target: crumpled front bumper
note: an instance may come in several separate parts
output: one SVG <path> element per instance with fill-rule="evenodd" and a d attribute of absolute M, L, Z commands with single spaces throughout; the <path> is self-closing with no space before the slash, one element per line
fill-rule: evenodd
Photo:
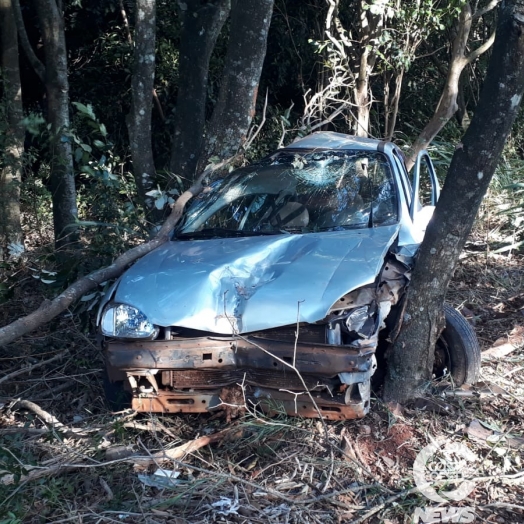
<path fill-rule="evenodd" d="M 110 378 L 127 377 L 133 393 L 132 407 L 141 412 L 196 413 L 211 412 L 231 404 L 231 389 L 236 390 L 235 405 L 261 409 L 272 414 L 283 410 L 290 415 L 339 420 L 364 417 L 368 412 L 370 403 L 370 379 L 376 368 L 375 347 L 354 347 L 271 340 L 260 337 L 208 337 L 147 341 L 110 341 L 105 344 Z"/>

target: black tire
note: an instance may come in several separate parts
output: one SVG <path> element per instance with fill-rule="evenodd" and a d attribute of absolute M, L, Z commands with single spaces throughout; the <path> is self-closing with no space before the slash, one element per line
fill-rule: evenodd
<path fill-rule="evenodd" d="M 481 363 L 481 352 L 477 337 L 472 327 L 462 315 L 450 305 L 445 303 L 443 308 L 445 317 L 446 325 L 437 343 L 434 370 L 437 377 L 443 375 L 446 368 L 449 372 L 456 387 L 465 384 L 474 384 L 479 378 Z"/>

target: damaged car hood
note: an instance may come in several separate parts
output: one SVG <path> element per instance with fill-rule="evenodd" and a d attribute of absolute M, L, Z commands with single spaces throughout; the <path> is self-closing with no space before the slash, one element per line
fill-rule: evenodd
<path fill-rule="evenodd" d="M 298 321 L 312 323 L 323 319 L 331 307 L 340 297 L 356 288 L 373 282 L 381 268 L 386 253 L 398 234 L 399 224 L 374 228 L 316 233 L 184 241 L 180 240 L 168 242 L 141 259 L 122 276 L 113 298 L 115 302 L 131 305 L 141 310 L 153 324 L 161 326 L 178 326 L 222 334 L 245 333 L 293 324 Z"/>

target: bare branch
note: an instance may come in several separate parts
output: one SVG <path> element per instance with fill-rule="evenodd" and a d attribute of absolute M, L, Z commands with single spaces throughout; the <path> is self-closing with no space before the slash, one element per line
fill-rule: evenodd
<path fill-rule="evenodd" d="M 127 40 L 129 45 L 133 45 L 132 35 L 131 34 L 129 21 L 127 15 L 123 1 L 124 0 L 120 0 L 120 8 L 121 14 L 124 24 L 126 31 Z"/>
<path fill-rule="evenodd" d="M 466 58 L 466 64 L 470 64 L 487 51 L 494 43 L 496 34 L 496 30 L 494 30 L 486 42 L 485 42 L 475 50 L 470 53 Z"/>
<path fill-rule="evenodd" d="M 483 16 L 494 9 L 500 4 L 501 0 L 491 0 L 485 7 L 473 13 L 472 18 L 474 20 L 479 18 Z"/>
<path fill-rule="evenodd" d="M 233 437 L 238 434 L 240 428 L 228 428 L 215 433 L 197 438 L 171 449 L 165 449 L 159 452 L 152 454 L 146 458 L 142 456 L 136 457 L 132 457 L 136 464 L 143 466 L 154 465 L 158 462 L 169 460 L 181 459 L 190 454 L 205 446 Z"/>
<path fill-rule="evenodd" d="M 266 90 L 266 94 L 265 99 L 262 116 L 261 123 L 257 126 L 253 126 L 246 141 L 243 146 L 245 152 L 251 145 L 260 132 L 264 125 L 266 120 L 266 115 L 268 100 L 268 90 Z"/>

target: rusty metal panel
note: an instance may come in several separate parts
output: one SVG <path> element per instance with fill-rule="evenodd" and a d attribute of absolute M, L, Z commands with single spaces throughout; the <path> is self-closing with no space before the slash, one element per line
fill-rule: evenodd
<path fill-rule="evenodd" d="M 297 393 L 281 390 L 277 391 L 264 388 L 253 388 L 247 397 L 256 405 L 259 405 L 264 411 L 273 413 L 278 412 L 279 405 L 283 407 L 288 415 L 295 416 L 301 416 L 309 418 L 320 418 L 320 415 L 329 420 L 339 420 L 361 418 L 365 416 L 369 410 L 369 400 L 352 400 L 346 404 L 346 395 L 338 395 L 332 396 L 328 393 L 321 391 L 312 391 L 310 392 L 315 404 L 311 400 L 310 396 L 304 391 Z"/>
<path fill-rule="evenodd" d="M 232 367 L 286 371 L 290 370 L 289 364 L 295 360 L 295 364 L 300 373 L 330 377 L 342 372 L 368 371 L 371 366 L 374 347 L 368 348 L 353 349 L 346 346 L 338 346 L 298 343 L 296 348 L 288 342 L 273 341 L 252 337 L 248 339 L 226 340 L 220 338 L 202 337 L 203 338 L 165 341 L 146 341 L 130 342 L 112 341 L 108 343 L 107 354 L 110 365 L 117 369 L 212 369 Z"/>
<path fill-rule="evenodd" d="M 152 341 L 110 341 L 107 345 L 107 352 L 109 363 L 117 369 L 188 369 L 211 368 L 223 368 L 236 365 L 234 350 L 234 340 L 228 339 L 201 337 L 202 338 L 165 341 L 158 340 Z"/>
<path fill-rule="evenodd" d="M 170 393 L 160 391 L 157 395 L 155 394 L 144 396 L 133 396 L 131 408 L 139 412 L 156 413 L 205 413 L 209 411 L 210 407 L 216 407 L 220 402 L 218 395 L 211 393 L 200 394 Z"/>
<path fill-rule="evenodd" d="M 308 394 L 304 392 L 297 395 L 286 391 L 280 391 L 258 388 L 245 388 L 245 399 L 251 403 L 251 409 L 255 406 L 270 415 L 276 414 L 284 410 L 289 416 L 300 416 L 310 418 L 320 418 L 320 415 L 327 420 L 340 420 L 360 418 L 364 417 L 369 411 L 369 401 L 354 402 L 346 404 L 343 397 L 339 396 L 334 398 L 324 393 L 312 393 L 318 410 L 312 402 Z M 198 413 L 213 412 L 220 408 L 221 402 L 221 392 L 216 390 L 208 393 L 197 392 L 191 393 L 168 392 L 160 391 L 157 395 L 153 394 L 145 396 L 132 398 L 132 408 L 140 412 L 189 413 Z M 244 397 L 241 388 L 237 387 L 239 399 Z"/>

